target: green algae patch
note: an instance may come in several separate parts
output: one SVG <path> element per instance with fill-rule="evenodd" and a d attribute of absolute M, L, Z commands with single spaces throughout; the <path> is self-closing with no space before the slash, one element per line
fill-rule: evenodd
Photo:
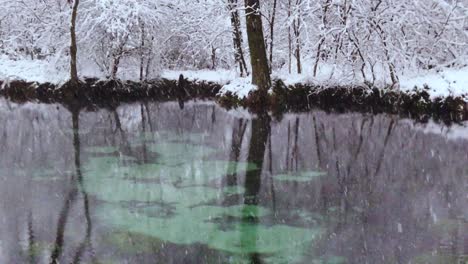
<path fill-rule="evenodd" d="M 74 173 L 71 171 L 59 171 L 55 169 L 39 169 L 32 173 L 32 181 L 39 182 L 53 182 L 67 179 Z"/>
<path fill-rule="evenodd" d="M 118 187 L 104 179 L 101 186 L 108 189 L 97 188 L 92 190 L 95 195 L 109 202 L 101 205 L 98 215 L 103 221 L 118 229 L 127 231 L 142 237 L 153 237 L 159 240 L 180 245 L 204 244 L 213 249 L 240 255 L 253 253 L 268 254 L 274 264 L 279 260 L 288 260 L 291 264 L 293 258 L 300 258 L 306 250 L 310 248 L 311 244 L 322 232 L 320 228 L 312 229 L 301 228 L 283 225 L 267 226 L 238 222 L 227 229 L 223 229 L 215 220 L 230 217 L 241 219 L 260 219 L 271 214 L 270 210 L 260 206 L 248 205 L 237 205 L 228 207 L 209 205 L 202 205 L 214 200 L 218 197 L 219 192 L 211 188 L 201 187 L 176 188 L 169 185 L 129 183 L 124 180 L 117 180 L 125 186 Z M 99 185 L 93 182 L 92 186 L 85 186 L 89 190 Z M 125 244 L 127 239 L 120 242 Z"/>
<path fill-rule="evenodd" d="M 179 182 L 180 186 L 203 185 L 207 185 L 213 180 L 217 180 L 227 175 L 238 173 L 246 172 L 252 170 L 256 170 L 257 166 L 252 163 L 241 162 L 223 161 L 203 161 L 199 162 L 195 162 L 177 167 L 178 170 L 185 170 L 181 173 L 178 173 L 176 169 L 175 173 L 171 173 L 170 170 L 165 170 L 171 175 L 164 175 L 169 176 L 173 183 Z"/>
<path fill-rule="evenodd" d="M 112 246 L 116 248 L 121 252 L 128 254 L 150 253 L 158 251 L 164 245 L 163 241 L 154 237 L 134 233 L 120 230 L 107 233 L 101 239 L 102 243 Z"/>
<path fill-rule="evenodd" d="M 198 206 L 191 208 L 181 209 L 177 212 L 192 217 L 192 219 L 197 219 L 203 221 L 211 221 L 215 219 L 227 216 L 241 219 L 254 217 L 255 218 L 265 217 L 271 213 L 269 209 L 260 206 L 250 205 L 237 205 L 225 207 L 221 206 L 203 205 L 205 206 Z"/>
<path fill-rule="evenodd" d="M 91 179 L 112 178 L 116 179 L 119 178 L 124 178 L 130 174 L 128 173 L 137 173 L 136 169 L 138 168 L 136 164 L 136 158 L 122 155 L 123 156 L 108 156 L 90 157 L 86 163 L 82 167 L 83 172 Z"/>
<path fill-rule="evenodd" d="M 98 180 L 87 180 L 84 184 L 86 190 L 97 197 L 98 199 L 109 202 L 129 202 L 133 201 L 144 202 L 153 202 L 163 204 L 176 204 L 187 207 L 209 202 L 217 199 L 219 195 L 219 191 L 213 188 L 201 186 L 195 186 L 183 188 L 178 188 L 172 185 L 166 184 L 133 183 L 129 181 L 109 179 L 102 179 Z"/>
<path fill-rule="evenodd" d="M 175 209 L 173 206 L 169 205 L 154 203 L 153 203 L 132 202 L 128 203 L 123 203 L 121 204 L 126 205 L 126 208 L 132 212 L 134 212 L 147 215 L 147 216 L 159 218 L 166 218 L 171 217 L 174 213 Z"/>
<path fill-rule="evenodd" d="M 83 166 L 82 165 L 82 170 L 86 173 L 90 175 L 90 178 L 92 178 L 119 177 L 117 176 L 121 175 L 126 172 L 125 167 L 127 163 L 130 164 L 135 161 L 135 158 L 126 156 L 102 156 L 98 157 L 93 157 L 89 158 L 88 162 Z"/>
<path fill-rule="evenodd" d="M 89 147 L 85 148 L 85 152 L 93 154 L 111 154 L 119 152 L 119 150 L 117 147 L 113 146 L 96 146 L 92 147 Z"/>
<path fill-rule="evenodd" d="M 117 178 L 133 181 L 165 183 L 176 185 L 180 187 L 186 187 L 198 185 L 208 185 L 213 180 L 219 179 L 229 174 L 244 172 L 250 170 L 256 170 L 257 166 L 253 163 L 224 161 L 197 161 L 185 162 L 181 160 L 179 166 L 155 163 L 153 164 L 132 164 L 132 160 L 123 160 L 119 157 L 109 157 L 92 157 L 84 167 L 90 179 L 102 179 L 106 178 L 119 179 Z M 164 154 L 162 157 L 165 158 Z"/>
<path fill-rule="evenodd" d="M 263 217 L 270 214 L 271 213 L 269 209 L 260 206 L 252 205 L 238 205 L 234 206 L 226 207 L 226 210 L 225 215 L 233 217 L 242 218 L 258 218 Z"/>
<path fill-rule="evenodd" d="M 300 172 L 292 174 L 282 174 L 276 175 L 275 174 L 274 179 L 278 181 L 289 182 L 308 182 L 320 177 L 328 175 L 326 174 L 328 173 L 317 171 L 306 171 L 304 172 Z"/>
<path fill-rule="evenodd" d="M 142 235 L 154 237 L 174 244 L 187 245 L 209 241 L 209 237 L 217 232 L 217 225 L 208 221 L 211 217 L 219 215 L 223 212 L 211 212 L 214 214 L 203 213 L 198 209 L 183 208 L 177 211 L 173 217 L 169 218 L 159 218 L 151 217 L 145 214 L 133 213 L 126 209 L 118 206 L 108 205 L 100 211 L 102 219 L 121 229 Z"/>
<path fill-rule="evenodd" d="M 275 255 L 303 255 L 303 250 L 309 247 L 314 240 L 319 238 L 323 231 L 322 229 L 309 229 L 293 227 L 285 225 L 263 226 L 265 225 L 246 223 L 240 223 L 231 230 L 223 231 L 219 231 L 208 243 L 212 248 L 224 251 L 241 254 L 249 254 L 253 253 Z"/>
<path fill-rule="evenodd" d="M 209 155 L 216 153 L 216 151 L 214 148 L 198 145 L 179 143 L 175 143 L 166 142 L 153 144 L 148 145 L 148 149 L 153 152 L 160 154 L 162 156 L 158 159 L 158 163 L 175 166 L 179 165 L 182 163 L 195 160 L 200 160 Z"/>
<path fill-rule="evenodd" d="M 205 161 L 195 160 L 191 162 L 186 162 L 179 166 L 170 166 L 166 164 L 132 164 L 128 165 L 119 157 L 105 156 L 103 157 L 91 157 L 84 167 L 86 179 L 84 186 L 87 191 L 101 200 L 114 203 L 131 202 L 142 202 L 172 205 L 179 207 L 191 207 L 201 204 L 205 204 L 215 200 L 224 195 L 224 190 L 207 187 L 211 180 L 223 178 L 226 174 L 241 171 L 258 169 L 254 163 L 239 163 L 228 161 Z M 177 144 L 166 144 L 165 147 L 171 147 L 177 153 L 165 153 L 160 155 L 167 160 L 178 155 L 185 149 L 185 145 Z M 227 189 L 227 192 L 238 193 L 244 192 L 243 187 L 237 187 L 237 190 Z M 195 159 L 192 152 L 185 155 L 185 159 Z M 195 153 L 205 152 L 197 147 Z"/>
<path fill-rule="evenodd" d="M 254 163 L 207 159 L 218 151 L 206 146 L 180 143 L 185 140 L 196 141 L 197 137 L 180 138 L 176 137 L 171 142 L 166 140 L 171 136 L 163 135 L 166 141 L 162 142 L 155 140 L 147 146 L 150 151 L 158 154 L 154 163 L 139 164 L 134 158 L 115 155 L 112 149 L 104 150 L 95 149 L 93 153 L 103 154 L 103 156 L 92 156 L 87 159 L 83 167 L 84 180 L 83 187 L 88 193 L 103 202 L 97 211 L 97 217 L 119 232 L 109 235 L 108 242 L 119 248 L 127 248 L 131 254 L 150 251 L 165 243 L 186 246 L 198 244 L 233 255 L 239 260 L 250 254 L 260 254 L 272 263 L 292 263 L 303 258 L 304 254 L 323 231 L 312 219 L 311 215 L 296 215 L 307 223 L 317 227 L 312 229 L 285 225 L 262 225 L 262 219 L 273 214 L 269 209 L 256 205 L 245 205 L 219 206 L 215 204 L 231 195 L 240 195 L 246 192 L 243 186 L 230 186 L 222 188 L 209 187 L 219 182 L 226 176 L 260 169 Z M 310 172 L 303 172 L 300 177 L 318 177 Z M 227 219 L 229 224 L 223 225 Z"/>
<path fill-rule="evenodd" d="M 162 140 L 166 138 L 170 135 L 170 132 L 165 130 L 161 130 L 161 131 L 150 132 L 146 132 L 138 134 L 136 137 L 132 138 L 130 142 L 132 143 L 136 143 L 153 142 Z"/>
<path fill-rule="evenodd" d="M 200 206 L 192 208 L 183 208 L 177 209 L 173 217 L 167 218 L 160 218 L 138 213 L 133 213 L 126 209 L 115 205 L 107 205 L 99 212 L 102 219 L 118 228 L 142 235 L 155 237 L 161 240 L 180 245 L 188 245 L 196 243 L 204 244 L 211 248 L 237 254 L 248 254 L 253 253 L 266 254 L 279 257 L 283 255 L 282 259 L 286 259 L 286 255 L 295 256 L 301 256 L 307 248 L 310 248 L 312 241 L 318 238 L 323 231 L 319 229 L 309 229 L 293 227 L 284 225 L 266 226 L 259 224 L 240 223 L 227 230 L 223 230 L 211 220 L 230 214 L 237 216 L 243 216 L 235 211 L 246 212 L 241 210 L 242 206 L 225 208 L 216 206 Z M 264 211 L 251 207 L 249 211 Z"/>
<path fill-rule="evenodd" d="M 250 171 L 257 170 L 259 169 L 257 165 L 257 164 L 250 162 L 231 162 L 233 161 L 228 162 L 224 161 L 225 164 L 227 164 L 226 173 L 227 174 L 235 174 L 241 172 L 241 171 L 244 172 Z M 223 162 L 221 161 L 216 161 L 219 162 Z"/>
<path fill-rule="evenodd" d="M 239 186 L 235 185 L 237 186 L 228 186 L 223 188 L 223 191 L 224 195 L 228 196 L 233 195 L 240 195 L 245 193 L 245 188 L 243 186 Z"/>

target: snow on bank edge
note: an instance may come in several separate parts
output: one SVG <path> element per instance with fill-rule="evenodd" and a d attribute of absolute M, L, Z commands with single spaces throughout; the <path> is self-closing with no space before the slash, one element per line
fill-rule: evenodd
<path fill-rule="evenodd" d="M 68 72 L 58 69 L 52 65 L 49 61 L 41 60 L 13 60 L 9 59 L 6 55 L 0 55 L 0 80 L 22 80 L 30 82 L 36 82 L 43 83 L 48 82 L 56 84 L 64 83 L 68 77 Z"/>
<path fill-rule="evenodd" d="M 247 97 L 250 92 L 257 89 L 257 86 L 252 84 L 250 78 L 237 78 L 228 84 L 224 85 L 221 90 L 220 89 L 219 95 L 223 95 L 229 92 L 236 96 L 240 98 L 244 98 Z"/>
<path fill-rule="evenodd" d="M 219 70 L 215 71 L 209 70 L 183 71 L 166 70 L 162 72 L 161 77 L 172 80 L 178 80 L 181 73 L 187 80 L 196 81 L 203 81 L 214 82 L 223 85 L 222 89 L 220 90 L 219 95 L 223 95 L 229 92 L 238 97 L 243 98 L 248 96 L 249 92 L 255 90 L 256 86 L 251 83 L 251 78 L 249 77 L 245 78 L 239 77 L 236 71 L 224 70 Z"/>
<path fill-rule="evenodd" d="M 402 77 L 400 80 L 400 89 L 403 91 L 410 92 L 416 87 L 422 90 L 426 85 L 429 89 L 428 91 L 432 100 L 439 97 L 458 96 L 468 95 L 468 66 L 458 69 L 445 69 L 441 71 L 434 70 Z"/>
<path fill-rule="evenodd" d="M 405 75 L 400 77 L 400 89 L 405 92 L 411 93 L 415 87 L 422 90 L 425 86 L 429 87 L 428 91 L 432 100 L 439 97 L 458 96 L 468 96 L 468 66 L 458 69 L 451 69 L 424 71 Z M 55 67 L 50 61 L 40 60 L 11 60 L 5 55 L 0 55 L 0 80 L 22 80 L 41 83 L 48 82 L 56 84 L 64 83 L 68 77 L 68 71 Z M 164 70 L 161 74 L 162 78 L 177 80 L 182 73 L 185 78 L 194 81 L 205 81 L 218 83 L 224 85 L 220 93 L 223 94 L 230 92 L 240 98 L 245 97 L 257 87 L 251 84 L 250 77 L 246 78 L 240 78 L 235 70 L 198 70 L 186 71 Z M 289 74 L 283 71 L 275 72 L 272 77 L 283 80 L 286 84 L 305 83 L 319 85 L 326 87 L 331 87 L 339 85 L 344 85 L 340 82 L 346 81 L 346 85 L 359 85 L 359 83 L 347 83 L 357 81 L 353 79 L 345 78 L 342 81 L 330 80 L 329 68 L 323 66 L 318 75 L 318 79 L 306 74 Z M 81 74 L 88 76 L 102 77 L 96 70 L 85 66 Z"/>
<path fill-rule="evenodd" d="M 400 77 L 400 90 L 409 93 L 413 92 L 415 88 L 420 91 L 426 87 L 430 87 L 427 91 L 430 95 L 431 99 L 442 98 L 450 96 L 458 97 L 465 96 L 468 103 L 468 66 L 458 69 L 434 70 L 405 75 Z M 220 95 L 230 92 L 240 98 L 246 97 L 251 91 L 257 88 L 251 82 L 250 77 L 246 78 L 238 77 L 235 71 L 228 71 L 224 70 L 216 71 L 211 71 L 203 70 L 201 71 L 169 71 L 163 72 L 162 77 L 173 80 L 178 80 L 180 73 L 190 80 L 209 81 L 218 83 L 224 85 L 220 92 Z M 331 87 L 343 85 L 343 83 L 328 79 L 325 74 L 321 75 L 317 78 L 304 74 L 300 75 L 296 74 L 289 74 L 281 72 L 273 73 L 273 78 L 283 80 L 285 84 L 290 85 L 298 83 L 304 83 L 318 85 L 325 87 Z M 347 83 L 347 85 L 364 85 L 361 83 Z"/>
<path fill-rule="evenodd" d="M 223 85 L 227 84 L 233 80 L 238 78 L 236 71 L 224 70 L 187 70 L 183 71 L 171 70 L 163 70 L 160 77 L 172 80 L 178 80 L 181 73 L 187 80 L 196 81 L 201 81 L 214 82 Z"/>

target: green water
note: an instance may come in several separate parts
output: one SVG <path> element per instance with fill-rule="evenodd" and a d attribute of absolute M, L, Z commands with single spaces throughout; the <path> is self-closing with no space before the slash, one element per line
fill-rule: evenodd
<path fill-rule="evenodd" d="M 0 263 L 301 263 L 325 264 L 356 263 L 466 263 L 468 251 L 468 139 L 463 137 L 463 125 L 419 124 L 385 115 L 331 114 L 318 111 L 300 114 L 288 114 L 278 121 L 266 113 L 254 115 L 241 110 L 227 111 L 212 103 L 188 103 L 182 110 L 175 102 L 130 104 L 108 109 L 71 109 L 56 105 L 18 104 L 2 102 L 0 136 Z"/>
<path fill-rule="evenodd" d="M 246 187 L 237 185 L 218 188 L 215 182 L 234 174 L 261 173 L 256 163 L 216 160 L 216 150 L 194 141 L 198 136 L 190 134 L 184 142 L 176 141 L 171 137 L 158 137 L 157 141 L 151 140 L 146 146 L 149 151 L 158 154 L 152 162 L 141 164 L 124 162 L 132 159 L 116 155 L 119 149 L 107 146 L 86 148 L 85 152 L 101 154 L 97 156 L 90 156 L 83 164 L 84 190 L 104 203 L 98 209 L 98 218 L 115 229 L 179 245 L 203 244 L 208 248 L 230 253 L 236 262 L 248 263 L 251 254 L 259 254 L 270 263 L 290 263 L 303 261 L 307 254 L 314 244 L 324 233 L 324 225 L 318 220 L 312 225 L 305 226 L 289 225 L 285 223 L 263 223 L 262 219 L 274 215 L 271 209 L 257 205 L 241 203 L 226 205 L 218 204 L 230 196 L 244 196 Z M 301 174 L 300 180 L 313 180 L 309 177 L 327 176 L 324 174 L 306 172 Z M 301 213 L 297 222 L 306 222 L 307 212 Z M 278 175 L 278 180 L 288 180 L 284 176 Z M 123 242 L 115 241 L 116 245 Z"/>

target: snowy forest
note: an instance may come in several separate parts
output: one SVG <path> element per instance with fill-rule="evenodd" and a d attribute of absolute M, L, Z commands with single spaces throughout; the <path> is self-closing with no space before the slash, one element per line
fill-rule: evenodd
<path fill-rule="evenodd" d="M 0 62 L 25 60 L 47 67 L 49 73 L 60 75 L 69 72 L 71 27 L 73 19 L 73 37 L 76 41 L 78 75 L 104 78 L 141 80 L 157 78 L 164 70 L 222 70 L 236 71 L 236 76 L 243 77 L 251 74 L 250 53 L 245 18 L 250 12 L 261 17 L 265 50 L 267 57 L 269 70 L 274 77 L 287 79 L 292 76 L 307 76 L 297 80 L 315 80 L 320 83 L 347 84 L 361 83 L 398 86 L 405 76 L 420 76 L 431 70 L 460 69 L 466 68 L 468 53 L 468 0 L 460 0 L 272 0 L 250 1 L 255 5 L 247 6 L 249 1 L 233 0 L 67 0 L 2 0 L 2 11 L 0 15 Z"/>

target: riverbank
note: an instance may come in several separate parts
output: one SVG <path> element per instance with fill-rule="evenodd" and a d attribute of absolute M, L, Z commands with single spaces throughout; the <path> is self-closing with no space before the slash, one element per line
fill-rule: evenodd
<path fill-rule="evenodd" d="M 311 84 L 303 84 L 287 85 L 281 80 L 275 80 L 267 99 L 269 111 L 277 115 L 287 112 L 296 112 L 307 111 L 314 108 L 318 108 L 333 112 L 346 112 L 351 111 L 376 114 L 381 113 L 394 114 L 424 122 L 431 118 L 445 122 L 456 122 L 468 120 L 468 104 L 465 96 L 452 96 L 432 98 L 428 88 L 405 91 L 389 88 L 371 88 L 363 86 L 348 86 L 324 87 Z M 0 81 L 0 95 L 17 102 L 38 101 L 44 103 L 78 104 L 84 106 L 102 107 L 141 100 L 156 101 L 166 101 L 177 100 L 181 102 L 197 99 L 204 100 L 216 100 L 225 108 L 245 107 L 254 112 L 260 111 L 254 91 L 248 97 L 242 97 L 231 91 L 226 91 L 222 84 L 206 81 L 198 81 L 182 78 L 178 80 L 160 79 L 142 82 L 110 80 L 102 80 L 89 78 L 84 80 L 78 87 L 60 86 L 55 84 L 20 81 Z"/>

